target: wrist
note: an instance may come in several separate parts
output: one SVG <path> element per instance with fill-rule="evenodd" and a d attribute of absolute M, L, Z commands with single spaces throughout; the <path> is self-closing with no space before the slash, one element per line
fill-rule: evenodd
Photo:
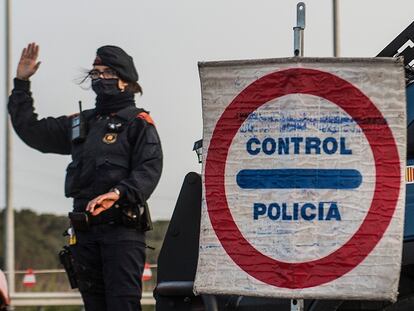
<path fill-rule="evenodd" d="M 16 79 L 18 79 L 24 81 L 29 81 L 29 77 L 25 77 L 17 75 L 16 74 Z"/>
<path fill-rule="evenodd" d="M 114 192 L 118 197 L 118 200 L 121 196 L 121 193 L 119 189 L 115 187 L 113 187 L 110 191 L 110 192 Z"/>

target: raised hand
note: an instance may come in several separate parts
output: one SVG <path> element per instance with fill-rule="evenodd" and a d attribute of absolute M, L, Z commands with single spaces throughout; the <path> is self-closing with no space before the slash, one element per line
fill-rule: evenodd
<path fill-rule="evenodd" d="M 35 43 L 30 43 L 27 47 L 23 49 L 20 60 L 18 64 L 16 76 L 19 79 L 23 80 L 27 80 L 36 72 L 39 67 L 41 62 L 37 62 L 37 60 L 39 52 L 39 46 Z"/>

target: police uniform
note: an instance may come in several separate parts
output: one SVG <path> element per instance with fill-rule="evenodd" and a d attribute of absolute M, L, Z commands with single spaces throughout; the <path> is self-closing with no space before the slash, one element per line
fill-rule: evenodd
<path fill-rule="evenodd" d="M 93 109 L 82 112 L 88 131 L 84 140 L 74 142 L 71 135 L 74 116 L 63 116 L 56 118 L 46 118 L 39 120 L 34 110 L 29 81 L 14 79 L 14 88 L 10 97 L 8 107 L 14 129 L 20 138 L 31 147 L 45 153 L 72 154 L 72 160 L 67 169 L 65 188 L 65 195 L 74 199 L 73 204 L 74 211 L 84 212 L 88 202 L 100 195 L 108 192 L 115 187 L 120 194 L 120 198 L 114 206 L 98 215 L 89 217 L 91 225 L 88 230 L 76 232 L 77 243 L 71 247 L 74 258 L 80 291 L 84 300 L 86 311 L 103 310 L 140 310 L 141 280 L 145 259 L 145 236 L 143 231 L 131 226 L 126 226 L 122 219 L 124 210 L 129 207 L 145 204 L 158 183 L 162 168 L 162 152 L 159 138 L 155 127 L 147 112 L 130 104 L 115 112 L 103 115 Z"/>

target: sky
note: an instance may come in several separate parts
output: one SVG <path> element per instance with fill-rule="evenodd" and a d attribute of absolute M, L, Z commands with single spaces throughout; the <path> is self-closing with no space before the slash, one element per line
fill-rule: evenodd
<path fill-rule="evenodd" d="M 37 42 L 40 46 L 40 59 L 42 63 L 36 75 L 31 78 L 36 110 L 40 117 L 67 115 L 77 112 L 77 101 L 82 100 L 85 109 L 94 107 L 94 92 L 77 84 L 85 69 L 90 69 L 98 47 L 108 44 L 120 46 L 134 58 L 144 92 L 143 97 L 136 97 L 137 105 L 150 111 L 162 141 L 164 156 L 164 168 L 160 182 L 149 202 L 153 219 L 170 219 L 184 178 L 189 171 L 202 172 L 192 148 L 195 141 L 202 138 L 203 129 L 200 86 L 197 63 L 203 61 L 233 60 L 288 57 L 293 55 L 293 28 L 296 22 L 296 4 L 300 1 L 284 0 L 207 0 L 116 0 L 77 0 L 67 1 L 45 0 L 12 0 L 12 70 L 13 78 L 22 48 L 30 42 Z M 414 20 L 414 0 L 339 0 L 340 57 L 373 57 Z M 13 132 L 12 155 L 12 201 L 15 208 L 30 208 L 40 213 L 67 214 L 71 209 L 71 200 L 64 197 L 63 190 L 65 171 L 71 156 L 43 154 L 28 147 Z M 332 0 L 311 0 L 306 2 L 305 57 L 332 57 Z M 3 112 L 0 122 L 0 207 L 5 205 L 4 187 L 5 147 L 5 113 L 6 109 L 4 37 L 5 27 L 3 22 L 0 26 L 1 105 Z M 5 1 L 1 1 L 0 19 L 4 22 Z"/>

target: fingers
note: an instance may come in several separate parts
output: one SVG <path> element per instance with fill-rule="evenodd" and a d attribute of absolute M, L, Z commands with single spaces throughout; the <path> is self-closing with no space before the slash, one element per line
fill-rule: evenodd
<path fill-rule="evenodd" d="M 87 213 L 88 212 L 91 212 L 92 213 L 95 209 L 98 204 L 99 206 L 98 199 L 101 197 L 99 196 L 95 198 L 89 202 L 86 208 Z"/>
<path fill-rule="evenodd" d="M 35 70 L 36 71 L 37 71 L 41 63 L 40 61 L 38 62 L 37 63 L 34 68 Z"/>
<path fill-rule="evenodd" d="M 99 205 L 103 204 L 102 203 L 106 198 L 105 194 L 100 196 L 99 196 L 96 198 L 98 206 Z"/>
<path fill-rule="evenodd" d="M 34 43 L 32 43 L 28 46 L 30 46 L 29 53 L 29 58 L 30 58 L 36 61 L 38 53 L 37 55 L 36 53 L 38 52 L 39 46 Z"/>
<path fill-rule="evenodd" d="M 34 55 L 35 59 L 37 59 L 39 54 L 39 45 L 34 44 Z"/>
<path fill-rule="evenodd" d="M 26 57 L 27 52 L 27 48 L 25 48 L 22 50 L 21 59 L 22 59 Z"/>
<path fill-rule="evenodd" d="M 88 212 L 92 212 L 91 213 L 94 211 L 96 204 L 97 204 L 95 199 L 93 200 L 91 200 L 88 204 L 86 208 L 87 213 Z"/>
<path fill-rule="evenodd" d="M 98 204 L 104 204 L 102 203 L 106 200 L 113 201 L 119 200 L 117 199 L 119 198 L 117 194 L 113 192 L 110 192 L 106 193 L 97 197 L 96 199 Z"/>
<path fill-rule="evenodd" d="M 94 211 L 92 212 L 92 216 L 96 216 L 100 214 L 102 212 L 106 210 L 105 208 L 101 207 L 98 208 Z"/>
<path fill-rule="evenodd" d="M 93 212 L 92 210 L 92 215 L 95 216 L 108 209 L 112 207 L 114 203 L 114 201 L 109 199 L 104 199 L 96 206 L 98 206 Z"/>
<path fill-rule="evenodd" d="M 103 196 L 98 197 L 96 205 L 100 207 L 105 209 L 109 209 L 114 203 L 114 200 L 113 200 L 109 198 L 105 195 L 101 195 Z"/>
<path fill-rule="evenodd" d="M 26 49 L 25 58 L 31 58 L 32 43 L 29 43 Z"/>
<path fill-rule="evenodd" d="M 28 46 L 28 58 L 33 58 L 33 55 L 34 43 L 30 43 Z"/>
<path fill-rule="evenodd" d="M 103 211 L 110 208 L 114 203 L 115 201 L 112 193 L 106 193 L 104 194 L 99 196 L 95 198 L 89 202 L 86 208 L 86 211 L 92 213 L 93 216 L 97 215 Z"/>
<path fill-rule="evenodd" d="M 104 209 L 109 209 L 114 203 L 114 201 L 109 199 L 107 199 L 103 201 L 102 202 L 100 205 L 100 206 L 106 208 Z"/>
<path fill-rule="evenodd" d="M 27 58 L 36 60 L 39 54 L 39 47 L 36 43 L 32 42 L 34 43 L 29 43 L 27 47 L 23 49 L 21 56 L 21 58 Z"/>
<path fill-rule="evenodd" d="M 102 201 L 102 204 L 95 205 L 96 209 L 91 210 L 92 215 L 95 216 L 108 209 L 113 205 L 113 201 L 106 200 Z"/>

